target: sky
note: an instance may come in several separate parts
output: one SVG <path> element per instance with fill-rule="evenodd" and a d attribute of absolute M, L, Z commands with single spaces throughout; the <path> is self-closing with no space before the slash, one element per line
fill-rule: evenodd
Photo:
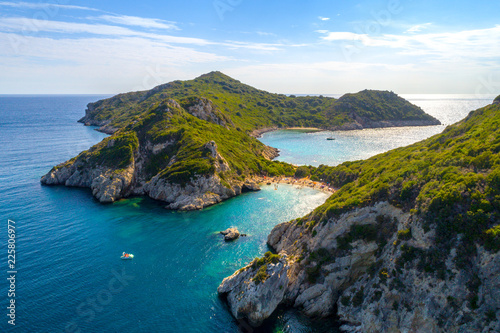
<path fill-rule="evenodd" d="M 109 94 L 150 89 L 167 81 L 192 79 L 202 74 L 217 70 L 254 87 L 276 93 L 295 94 L 339 94 L 367 89 L 390 90 L 400 94 L 500 94 L 500 1 L 428 0 L 328 0 L 297 1 L 293 0 L 236 0 L 134 1 L 122 0 L 78 1 L 74 0 L 0 1 L 0 94 Z"/>

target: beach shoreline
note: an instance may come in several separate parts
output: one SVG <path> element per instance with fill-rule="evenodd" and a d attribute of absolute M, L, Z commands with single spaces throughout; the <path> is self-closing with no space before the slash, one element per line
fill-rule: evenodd
<path fill-rule="evenodd" d="M 313 127 L 289 127 L 285 128 L 271 127 L 267 127 L 265 128 L 257 129 L 252 131 L 249 135 L 256 138 L 261 138 L 264 133 L 280 130 L 301 130 L 309 132 L 317 132 L 326 131 L 326 129 L 322 129 Z"/>
<path fill-rule="evenodd" d="M 308 187 L 331 195 L 336 192 L 336 189 L 323 182 L 313 181 L 308 178 L 302 178 L 298 179 L 293 177 L 286 177 L 282 176 L 278 177 L 254 176 L 250 178 L 250 180 L 260 185 L 274 185 L 279 186 L 279 184 L 283 184 L 295 186 L 298 188 Z"/>

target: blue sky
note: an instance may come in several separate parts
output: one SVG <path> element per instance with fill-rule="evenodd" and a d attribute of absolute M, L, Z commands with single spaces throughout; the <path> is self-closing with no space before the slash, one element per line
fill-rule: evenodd
<path fill-rule="evenodd" d="M 252 0 L 136 1 L 105 1 L 42 0 L 33 2 L 0 1 L 0 94 L 25 93 L 114 93 L 149 89 L 159 84 L 178 79 L 190 79 L 210 71 L 219 70 L 243 82 L 265 90 L 281 93 L 328 94 L 353 92 L 368 88 L 394 91 L 401 94 L 416 93 L 445 93 L 500 94 L 500 2 L 488 0 L 469 1 L 385 0 L 337 1 Z"/>

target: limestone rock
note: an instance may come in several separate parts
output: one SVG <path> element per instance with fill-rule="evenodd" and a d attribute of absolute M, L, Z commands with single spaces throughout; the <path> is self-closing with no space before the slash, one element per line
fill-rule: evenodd
<path fill-rule="evenodd" d="M 229 165 L 223 156 L 218 152 L 218 148 L 216 142 L 212 140 L 212 141 L 208 142 L 204 145 L 204 149 L 208 150 L 210 152 L 210 156 L 215 160 L 215 168 L 217 173 L 229 171 L 230 169 Z"/>
<path fill-rule="evenodd" d="M 211 100 L 203 97 L 194 99 L 194 104 L 188 107 L 187 108 L 188 113 L 200 119 L 204 120 L 223 126 L 234 125 L 230 119 L 224 116 L 224 114 L 213 104 Z"/>
<path fill-rule="evenodd" d="M 223 236 L 224 234 L 224 240 L 227 241 L 232 241 L 238 238 L 239 238 L 240 234 L 237 228 L 229 228 L 225 230 L 220 232 Z"/>
<path fill-rule="evenodd" d="M 103 203 L 110 203 L 129 195 L 134 178 L 134 168 L 132 164 L 127 168 L 116 172 L 108 168 L 101 167 L 89 168 L 83 168 L 80 160 L 75 162 L 55 168 L 41 178 L 41 183 L 47 185 L 63 185 L 73 187 L 87 187 L 91 189 L 93 194 L 96 199 Z"/>
<path fill-rule="evenodd" d="M 170 209 L 187 210 L 194 210 L 203 208 L 217 203 L 241 193 L 241 188 L 235 188 L 231 189 L 223 186 L 220 179 L 216 174 L 208 177 L 198 176 L 189 183 L 182 186 L 179 184 L 170 182 L 157 176 L 153 177 L 153 179 L 144 186 L 144 190 L 147 195 L 156 200 L 167 202 L 169 205 L 166 207 Z"/>
<path fill-rule="evenodd" d="M 323 223 L 307 226 L 308 221 L 293 221 L 280 224 L 273 229 L 268 238 L 268 244 L 280 254 L 287 254 L 287 284 L 284 292 L 276 290 L 273 296 L 268 289 L 252 289 L 252 301 L 242 302 L 235 298 L 240 292 L 244 294 L 250 290 L 248 279 L 251 274 L 248 266 L 224 281 L 219 288 L 224 291 L 229 290 L 235 294 L 228 299 L 232 314 L 237 318 L 259 318 L 258 323 L 270 312 L 257 310 L 267 306 L 269 299 L 301 309 L 306 315 L 323 317 L 334 314 L 335 304 L 338 309 L 337 314 L 343 323 L 342 330 L 348 332 L 485 332 L 500 331 L 500 253 L 491 253 L 479 246 L 472 270 L 458 269 L 455 265 L 456 249 L 450 252 L 446 265 L 449 275 L 443 279 L 418 267 L 413 261 L 419 259 L 416 255 L 404 257 L 409 262 L 401 266 L 403 245 L 424 251 L 433 245 L 433 232 L 425 232 L 421 220 L 383 201 L 372 206 L 356 209 Z M 349 246 L 339 240 L 347 236 L 353 226 L 372 226 L 376 227 L 385 238 L 377 240 L 350 237 Z M 412 232 L 412 239 L 399 240 L 397 231 L 410 228 Z M 240 308 L 244 308 L 243 313 L 238 312 Z M 472 297 L 475 303 L 471 305 Z"/>
<path fill-rule="evenodd" d="M 231 170 L 229 164 L 219 152 L 215 141 L 209 141 L 202 147 L 209 151 L 215 167 L 215 173 L 203 176 L 197 175 L 185 184 L 173 183 L 163 178 L 158 174 L 150 179 L 146 178 L 145 166 L 148 162 L 148 156 L 156 155 L 174 144 L 175 140 L 171 139 L 160 143 L 143 142 L 136 153 L 133 160 L 126 168 L 117 170 L 101 165 L 91 165 L 85 157 L 80 156 L 56 167 L 41 178 L 41 183 L 45 185 L 61 185 L 90 188 L 94 197 L 102 203 L 109 203 L 131 195 L 146 195 L 154 199 L 167 203 L 166 208 L 176 210 L 197 210 L 217 203 L 240 194 L 243 189 L 258 190 L 258 185 L 251 182 L 244 183 L 238 180 L 223 181 L 219 175 Z M 176 163 L 177 157 L 173 154 L 168 162 L 167 168 Z M 110 139 L 106 144 L 106 149 L 114 146 L 116 140 Z M 167 106 L 171 107 L 170 101 Z"/>
<path fill-rule="evenodd" d="M 63 167 L 57 166 L 59 167 L 54 168 L 48 173 L 41 178 L 41 180 L 42 184 L 49 185 L 59 185 L 63 184 L 67 181 L 66 180 L 70 178 L 74 171 L 71 167 L 65 166 L 61 166 Z"/>
<path fill-rule="evenodd" d="M 279 149 L 273 147 L 267 146 L 265 146 L 265 148 L 262 154 L 266 159 L 271 160 L 272 160 L 280 155 L 279 153 Z"/>
<path fill-rule="evenodd" d="M 260 191 L 261 190 L 260 186 L 256 183 L 251 181 L 247 181 L 249 182 L 244 183 L 242 187 L 242 192 L 256 191 Z"/>
<path fill-rule="evenodd" d="M 259 326 L 265 319 L 269 317 L 272 313 L 283 300 L 288 280 L 287 272 L 289 268 L 286 256 L 284 256 L 275 264 L 267 264 L 266 269 L 267 278 L 263 282 L 257 283 L 254 279 L 258 269 L 253 269 L 251 264 L 227 278 L 223 280 L 218 289 L 219 294 L 226 297 L 232 314 L 236 319 L 247 319 L 252 326 Z"/>

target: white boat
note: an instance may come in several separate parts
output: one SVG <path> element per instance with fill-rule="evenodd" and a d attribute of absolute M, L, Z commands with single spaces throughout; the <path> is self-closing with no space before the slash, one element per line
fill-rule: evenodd
<path fill-rule="evenodd" d="M 127 257 L 124 253 L 121 257 L 121 259 L 128 260 L 130 260 L 134 258 L 134 255 L 132 254 L 128 254 Z"/>

